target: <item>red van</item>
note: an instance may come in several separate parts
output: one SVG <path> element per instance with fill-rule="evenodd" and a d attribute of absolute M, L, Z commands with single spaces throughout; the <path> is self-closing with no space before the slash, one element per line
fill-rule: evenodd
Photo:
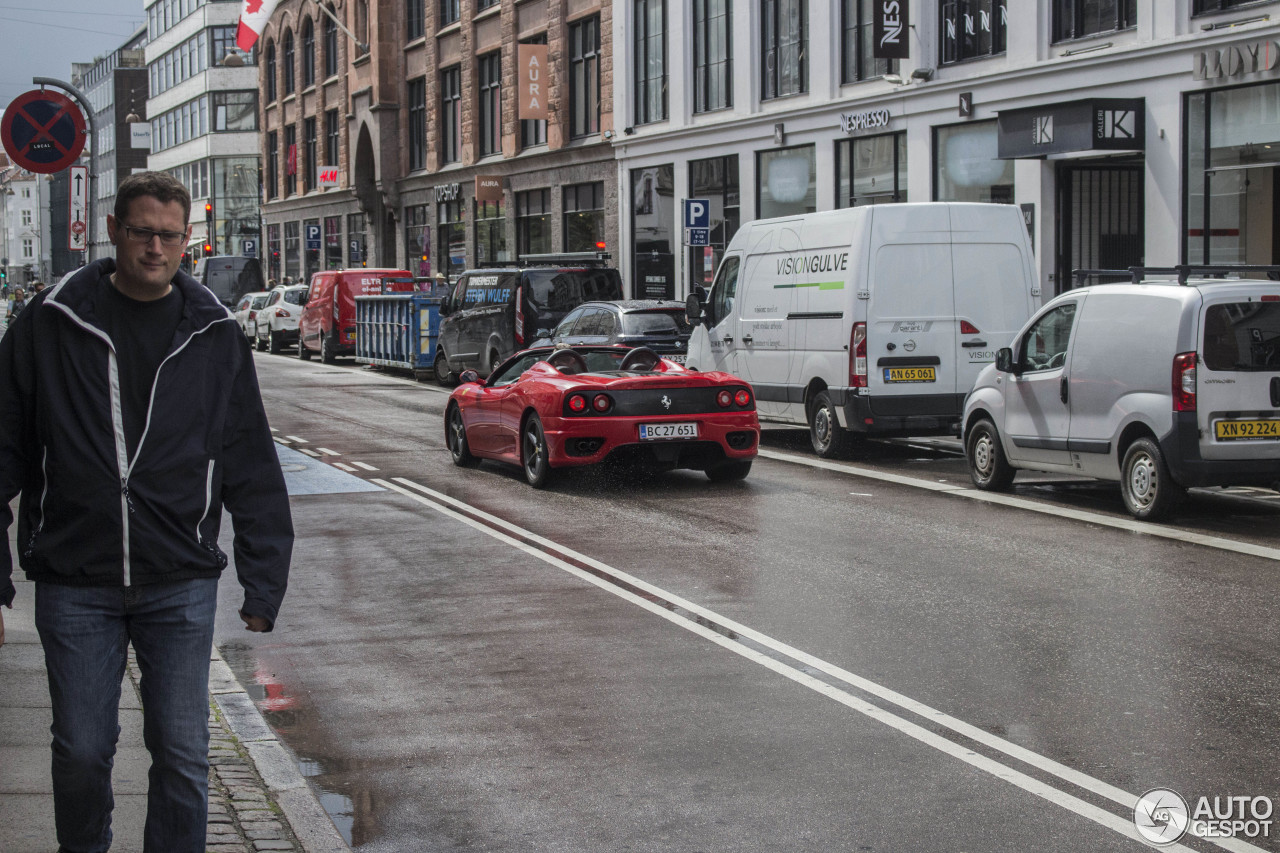
<path fill-rule="evenodd" d="M 322 271 L 312 275 L 306 302 L 299 320 L 299 358 L 309 360 L 314 352 L 318 352 L 323 363 L 332 363 L 338 355 L 355 355 L 356 318 L 355 297 L 359 295 L 375 295 L 383 292 L 383 278 L 412 279 L 412 274 L 404 269 L 356 269 Z M 387 282 L 387 292 L 413 292 L 416 287 L 413 281 Z"/>

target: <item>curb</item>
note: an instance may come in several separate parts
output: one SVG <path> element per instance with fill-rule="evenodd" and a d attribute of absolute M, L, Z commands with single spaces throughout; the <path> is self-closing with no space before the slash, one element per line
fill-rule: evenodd
<path fill-rule="evenodd" d="M 236 680 L 230 668 L 215 647 L 211 659 L 209 689 L 211 698 L 218 707 L 226 726 L 248 753 L 250 761 L 265 785 L 269 798 L 279 807 L 304 853 L 351 853 L 351 849 L 340 834 L 297 767 L 292 756 L 266 722 L 248 694 Z"/>

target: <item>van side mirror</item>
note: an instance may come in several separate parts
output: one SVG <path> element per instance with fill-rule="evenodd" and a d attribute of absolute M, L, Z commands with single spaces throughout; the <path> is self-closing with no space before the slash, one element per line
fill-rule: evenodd
<path fill-rule="evenodd" d="M 450 296 L 445 296 L 441 301 L 438 307 L 438 314 L 441 316 L 446 316 L 451 313 Z"/>
<path fill-rule="evenodd" d="M 700 285 L 693 288 L 686 300 L 686 318 L 691 326 L 703 323 L 709 328 L 713 324 L 713 320 L 708 303 L 708 294 L 706 289 Z"/>
<path fill-rule="evenodd" d="M 1014 369 L 1012 348 L 1006 347 L 998 350 L 996 360 L 996 369 L 1001 372 L 1017 374 L 1021 372 Z"/>

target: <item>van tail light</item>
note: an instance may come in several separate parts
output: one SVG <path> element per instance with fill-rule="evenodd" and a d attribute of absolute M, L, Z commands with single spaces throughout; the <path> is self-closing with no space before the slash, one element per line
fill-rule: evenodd
<path fill-rule="evenodd" d="M 514 330 L 516 343 L 519 348 L 525 346 L 524 322 L 523 301 L 523 285 L 517 287 L 515 299 L 515 328 Z"/>
<path fill-rule="evenodd" d="M 850 367 L 849 382 L 851 387 L 860 388 L 867 388 L 867 360 L 866 323 L 854 323 L 851 335 L 849 348 L 850 352 Z"/>
<path fill-rule="evenodd" d="M 1196 412 L 1196 366 L 1197 356 L 1195 352 L 1189 352 L 1176 355 L 1173 360 L 1172 379 L 1173 408 L 1174 412 Z"/>
<path fill-rule="evenodd" d="M 980 334 L 980 330 L 967 320 L 962 320 L 960 326 L 960 333 L 964 335 L 969 335 Z"/>
<path fill-rule="evenodd" d="M 1265 302 L 1271 302 L 1280 301 L 1280 295 L 1267 294 L 1261 296 L 1260 301 Z"/>

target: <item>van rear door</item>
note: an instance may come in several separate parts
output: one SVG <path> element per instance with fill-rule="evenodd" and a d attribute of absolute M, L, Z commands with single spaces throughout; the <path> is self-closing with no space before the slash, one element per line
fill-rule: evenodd
<path fill-rule="evenodd" d="M 936 414 L 954 408 L 958 417 L 959 406 L 917 399 L 942 395 L 954 397 L 958 383 L 954 353 L 957 347 L 950 212 L 944 205 L 888 205 L 873 207 L 866 330 L 868 366 L 867 382 L 874 414 L 885 417 Z"/>
<path fill-rule="evenodd" d="M 1200 355 L 1196 369 L 1196 406 L 1201 455 L 1206 459 L 1280 459 L 1280 284 L 1260 283 L 1236 287 L 1216 286 L 1206 288 L 1199 319 Z"/>

